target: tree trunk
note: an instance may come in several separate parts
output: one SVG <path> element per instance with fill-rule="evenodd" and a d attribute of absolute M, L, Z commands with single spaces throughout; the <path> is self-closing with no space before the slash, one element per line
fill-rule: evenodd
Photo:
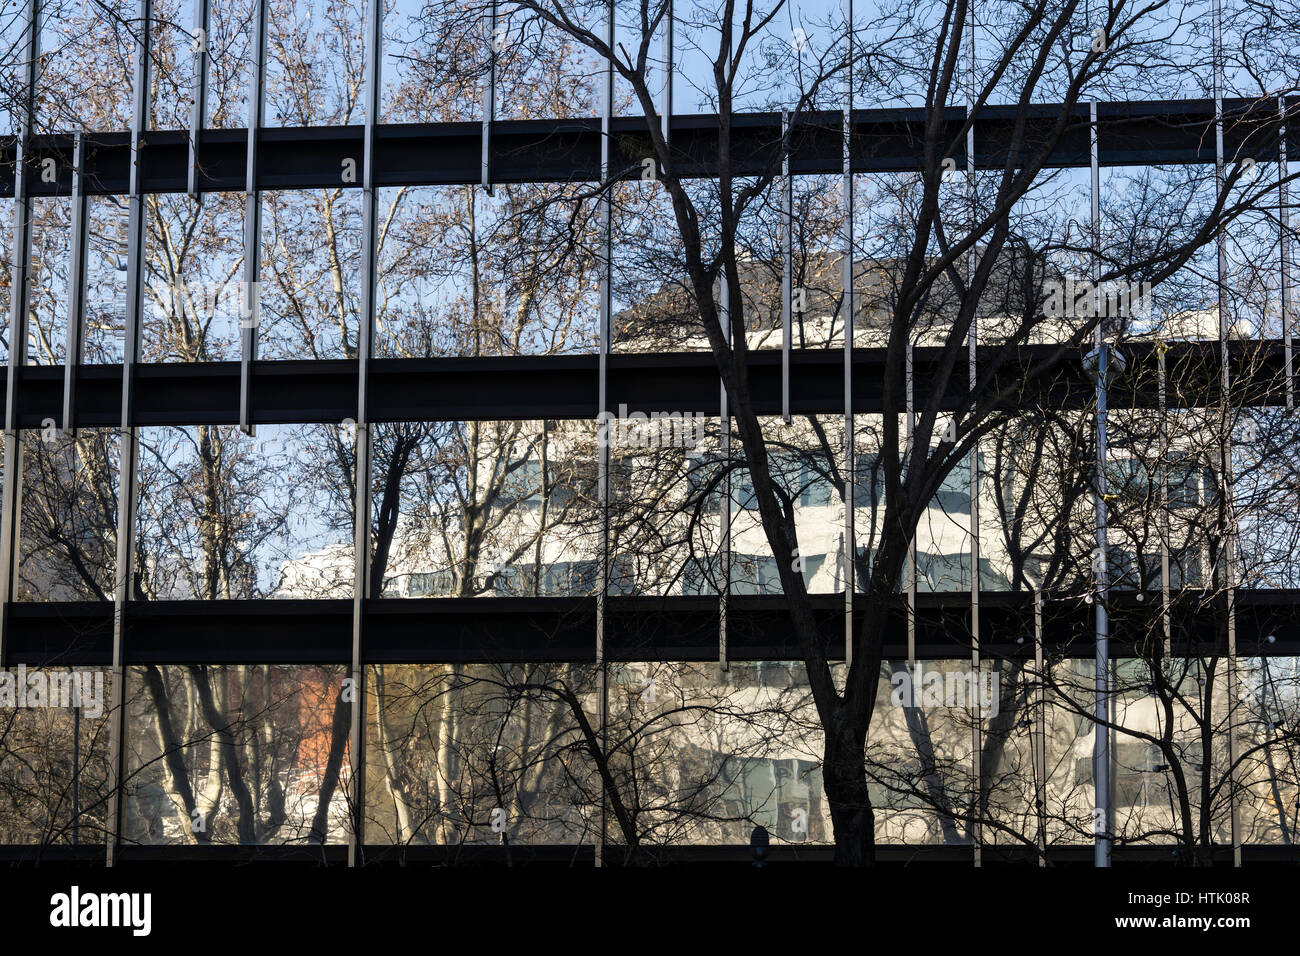
<path fill-rule="evenodd" d="M 865 734 L 843 726 L 837 721 L 833 731 L 828 730 L 824 751 L 823 780 L 829 806 L 836 846 L 834 860 L 836 866 L 861 867 L 874 865 L 874 817 L 867 785 L 865 769 Z"/>
<path fill-rule="evenodd" d="M 334 793 L 339 783 L 343 759 L 350 735 L 351 717 L 351 707 L 360 704 L 346 702 L 341 691 L 335 695 L 335 702 L 331 725 L 331 744 L 323 777 L 321 782 L 318 801 L 310 832 L 310 842 L 322 844 L 328 842 L 330 827 L 330 809 Z"/>

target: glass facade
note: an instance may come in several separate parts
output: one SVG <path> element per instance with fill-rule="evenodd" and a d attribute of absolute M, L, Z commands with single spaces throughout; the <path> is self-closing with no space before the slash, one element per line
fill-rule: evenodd
<path fill-rule="evenodd" d="M 878 107 L 932 108 L 921 62 L 878 57 L 883 43 L 926 50 L 936 11 L 913 23 L 863 5 L 792 1 L 726 25 L 710 3 L 216 0 L 5 5 L 0 353 L 7 364 L 0 569 L 0 847 L 89 846 L 97 853 L 180 846 L 407 848 L 587 848 L 596 860 L 654 861 L 707 846 L 744 846 L 761 826 L 782 849 L 843 844 L 845 804 L 870 808 L 875 846 L 1044 859 L 1096 843 L 1194 854 L 1293 844 L 1300 820 L 1300 646 L 1295 628 L 1297 443 L 1292 361 L 1297 239 L 1285 196 L 1300 193 L 1276 132 L 1249 157 L 1166 143 L 1146 154 L 1091 115 L 1068 69 L 1036 74 L 1023 49 L 996 70 L 1018 14 L 980 21 L 968 65 L 987 105 L 1074 103 L 1023 187 L 1012 185 L 1038 141 L 1000 167 L 1006 129 L 972 120 L 988 144 L 967 156 L 967 77 L 942 92 L 946 139 L 920 144 L 920 121 Z M 1088 91 L 1111 107 L 1205 95 L 1189 67 L 1210 64 L 1235 99 L 1261 74 L 1206 52 L 1209 9 L 1198 3 L 1131 42 L 1166 46 L 1145 72 L 1126 59 Z M 867 717 L 852 745 L 862 788 L 846 798 L 826 714 L 851 702 Z M 1113 634 L 1108 675 L 1093 665 L 1099 606 Z M 1086 364 L 1116 354 L 1131 377 L 1113 388 Z M 1228 17 L 1239 49 L 1260 41 L 1245 8 Z M 1215 206 L 1231 190 L 1243 209 L 1223 223 Z M 1093 33 L 1074 23 L 1066 46 L 1086 51 Z M 1272 58 L 1270 83 L 1296 83 Z"/>

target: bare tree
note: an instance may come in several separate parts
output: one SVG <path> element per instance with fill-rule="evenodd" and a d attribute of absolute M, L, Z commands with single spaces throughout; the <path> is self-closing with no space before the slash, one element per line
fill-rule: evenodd
<path fill-rule="evenodd" d="M 599 28 L 605 5 L 524 1 L 513 6 L 523 35 L 558 33 L 609 61 L 645 121 L 645 143 L 659 187 L 669 199 L 680 256 L 678 275 L 725 386 L 761 518 L 800 642 L 825 736 L 824 771 L 840 864 L 871 862 L 875 826 L 863 763 L 889 613 L 899 600 L 896 584 L 921 515 L 947 473 L 1014 412 L 1019 400 L 1090 340 L 1095 322 L 1084 319 L 1050 331 L 1044 324 L 1041 291 L 1048 264 L 1085 247 L 1068 233 L 1022 232 L 1020 210 L 1045 174 L 1050 152 L 1079 124 L 1076 107 L 1085 96 L 1112 95 L 1170 81 L 1178 47 L 1179 26 L 1168 5 L 1112 5 L 1092 24 L 1072 2 L 994 7 L 997 38 L 982 49 L 973 89 L 966 88 L 963 58 L 971 8 L 961 0 L 928 11 L 907 3 L 876 12 L 868 25 L 828 20 L 823 48 L 805 56 L 789 39 L 790 10 L 780 1 L 761 8 L 729 2 L 677 16 L 704 24 L 705 66 L 693 78 L 718 116 L 717 173 L 704 187 L 687 181 L 682 159 L 663 136 L 649 61 L 668 4 L 642 2 L 637 28 L 609 43 Z M 839 686 L 796 565 L 797 530 L 777 490 L 760 420 L 754 410 L 748 374 L 740 233 L 779 171 L 779 157 L 798 141 L 773 142 L 768 169 L 742 175 L 733 148 L 734 117 L 746 89 L 761 88 L 764 75 L 799 129 L 810 108 L 839 103 L 850 85 L 862 103 L 900 95 L 922 107 L 910 220 L 899 251 L 895 302 L 882 330 L 887 355 L 881 449 L 887 506 L 863 598 L 865 623 L 852 642 L 852 663 Z M 1157 286 L 1173 275 L 1230 222 L 1262 201 L 1259 191 L 1240 196 L 1237 169 L 1188 220 L 1193 226 L 1137 258 L 1103 265 L 1102 280 L 1141 278 Z M 1005 165 L 971 176 L 967 193 L 943 185 L 944 159 L 961 154 L 972 118 L 952 129 L 944 123 L 942 107 L 969 96 L 977 109 L 994 100 L 1015 106 L 1004 142 Z M 952 380 L 964 380 L 969 339 L 1000 268 L 1024 274 L 1021 299 L 997 329 L 972 387 L 950 413 L 953 426 L 936 444 L 941 400 Z M 920 332 L 922 303 L 943 282 L 955 291 L 934 338 L 941 351 L 936 373 L 919 399 L 910 444 L 902 443 L 905 354 Z M 1049 331 L 1058 348 L 1008 386 L 1005 374 L 1025 345 Z M 488 9 L 472 4 L 438 7 L 437 18 L 460 17 L 465 30 L 477 28 Z M 1030 136 L 1029 109 L 1045 100 L 1061 104 L 1053 120 Z M 1104 32 L 1105 43 L 1092 44 L 1096 29 Z"/>

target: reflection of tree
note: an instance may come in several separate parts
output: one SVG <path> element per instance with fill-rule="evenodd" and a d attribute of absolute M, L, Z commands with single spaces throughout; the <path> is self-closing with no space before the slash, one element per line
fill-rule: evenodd
<path fill-rule="evenodd" d="M 1298 790 L 1294 714 L 1298 689 L 1292 658 L 1254 656 L 1268 645 L 1239 644 L 1234 659 L 1226 651 L 1230 599 L 1241 615 L 1252 590 L 1289 582 L 1296 531 L 1294 415 L 1287 411 L 1239 406 L 1252 389 L 1272 381 L 1262 359 L 1245 346 L 1237 370 L 1243 393 L 1225 405 L 1200 388 L 1192 358 L 1165 361 L 1174 410 L 1111 407 L 1107 478 L 1109 615 L 1118 658 L 1112 665 L 1112 821 L 1116 846 L 1172 845 L 1181 863 L 1205 866 L 1231 837 L 1234 806 L 1241 843 L 1292 843 Z M 1078 659 L 1091 653 L 1091 629 L 1049 650 L 1041 670 L 1025 655 L 992 662 L 1001 677 L 1000 713 L 990 718 L 969 707 L 947 715 L 951 725 L 936 749 L 912 728 L 934 715 L 905 713 L 912 746 L 869 757 L 868 765 L 890 808 L 909 800 L 942 826 L 947 843 L 980 829 L 993 843 L 1038 846 L 1092 841 L 1094 835 L 1092 741 L 1095 701 L 1092 667 Z M 1029 444 L 1008 445 L 1011 480 L 999 484 L 999 522 L 1010 552 L 1024 554 L 1023 577 L 1046 596 L 1091 615 L 1090 603 L 1100 600 L 1092 496 L 1096 489 L 1091 416 L 1079 414 L 1026 421 Z M 977 724 L 982 739 L 981 780 L 972 780 L 968 742 Z M 1125 386 L 1155 394 L 1157 368 L 1148 383 L 1130 373 Z M 1225 453 L 1232 461 L 1230 494 L 1223 481 Z M 880 727 L 887 740 L 897 724 L 887 716 Z M 1027 535 L 1022 544 L 1009 537 L 1018 527 Z"/>
<path fill-rule="evenodd" d="M 386 191 L 379 235 L 379 294 L 376 347 L 377 355 L 398 357 L 548 354 L 594 350 L 596 305 L 595 204 L 584 190 L 566 185 L 519 184 L 498 186 L 490 198 L 474 187 L 413 187 Z"/>
<path fill-rule="evenodd" d="M 774 344 L 781 221 L 769 171 L 737 176 L 730 137 L 737 100 L 758 89 L 799 115 L 840 100 L 846 61 L 821 50 L 811 63 L 791 53 L 782 12 L 724 11 L 723 52 L 699 93 L 720 113 L 719 177 L 700 183 L 657 133 L 649 53 L 664 4 L 646 3 L 620 49 L 618 108 L 645 112 L 655 183 L 609 189 L 615 232 L 616 348 L 710 347 L 736 418 L 730 458 L 714 437 L 702 462 L 670 450 L 613 454 L 615 586 L 637 594 L 730 587 L 716 566 L 722 493 L 763 537 L 736 565 L 788 599 L 824 741 L 826 787 L 842 863 L 870 861 L 876 786 L 935 806 L 945 841 L 982 827 L 1028 841 L 1037 837 L 1013 807 L 1024 756 L 1017 734 L 1036 680 L 1020 661 L 998 662 L 1005 695 L 999 716 L 979 725 L 981 780 L 961 782 L 962 753 L 944 738 L 968 739 L 974 722 L 907 714 L 901 726 L 877 724 L 882 644 L 919 528 L 963 460 L 990 452 L 995 519 L 1011 588 L 1089 594 L 1089 421 L 1033 402 L 996 382 L 1029 342 L 1064 342 L 1028 385 L 1044 387 L 1090 332 L 1042 320 L 1042 282 L 1086 266 L 1078 223 L 1059 220 L 1044 165 L 1083 89 L 1123 94 L 1169 82 L 1170 49 L 1109 31 L 1118 59 L 1085 57 L 1062 77 L 1042 68 L 1051 51 L 1079 40 L 1073 7 L 996 12 L 1006 43 L 984 98 L 1068 103 L 1048 142 L 1026 143 L 1013 127 L 1005 167 L 976 177 L 969 202 L 938 173 L 959 142 L 930 109 L 916 147 L 919 176 L 885 177 L 858 234 L 855 323 L 869 343 L 889 347 L 882 415 L 855 437 L 874 451 L 867 468 L 838 452 L 848 436 L 813 416 L 783 435 L 750 401 L 747 351 Z M 749 812 L 717 811 L 734 781 L 716 755 L 746 753 L 752 741 L 706 746 L 700 723 L 739 704 L 680 669 L 681 707 L 646 715 L 630 702 L 595 731 L 584 676 L 574 668 L 429 666 L 418 676 L 438 689 L 409 694 L 376 670 L 377 737 L 398 840 L 415 840 L 429 812 L 444 843 L 509 801 L 514 841 L 588 826 L 529 802 L 563 784 L 588 811 L 600 789 L 630 850 L 734 822 Z M 477 421 L 374 426 L 371 596 L 383 597 L 419 573 L 442 595 L 587 593 L 600 577 L 582 569 L 559 583 L 546 569 L 587 564 L 601 526 L 592 435 L 568 424 Z M 393 190 L 381 213 L 377 355 L 407 357 L 554 354 L 592 349 L 599 233 L 593 192 L 568 185 L 500 185 L 491 200 L 474 188 Z M 277 558 L 303 559 L 286 541 L 311 499 L 321 532 L 349 541 L 356 455 L 347 429 L 302 429 L 294 437 L 323 455 L 279 455 L 231 429 L 203 425 L 141 435 L 141 501 L 132 598 L 258 598 L 289 587 L 266 576 Z M 1193 607 L 1215 623 L 1235 529 L 1251 584 L 1293 581 L 1295 464 L 1288 415 L 1253 416 L 1265 438 L 1236 462 L 1223 460 L 1223 431 L 1240 413 L 1221 410 L 1115 423 L 1133 470 L 1113 482 L 1114 584 L 1150 589 L 1155 550 L 1170 551 L 1181 588 L 1205 584 Z M 319 775 L 322 791 L 307 832 L 323 841 L 345 757 L 348 702 L 339 694 L 326 722 L 285 720 L 285 734 L 325 734 L 323 767 L 280 750 L 271 729 L 291 700 L 325 702 L 332 677 L 307 670 L 291 690 L 278 670 L 145 667 L 146 724 L 178 818 L 213 820 L 224 840 L 273 841 L 294 828 L 285 771 Z M 1162 724 L 1153 732 L 1135 703 L 1116 730 L 1158 750 L 1176 810 L 1167 821 L 1136 821 L 1123 840 L 1170 838 L 1203 849 L 1221 824 L 1222 794 L 1265 780 L 1274 812 L 1259 830 L 1290 838 L 1285 813 L 1295 748 L 1275 716 L 1291 696 L 1261 661 L 1254 685 L 1262 739 L 1242 748 L 1231 779 L 1190 770 L 1197 741 L 1205 765 L 1240 716 L 1222 713 L 1223 658 L 1165 656 L 1163 619 L 1147 616 L 1129 690 L 1151 697 Z M 354 193 L 325 189 L 264 196 L 263 357 L 356 357 L 359 226 Z M 143 359 L 195 362 L 234 357 L 241 208 L 231 196 L 147 197 Z M 24 441 L 20 595 L 47 599 L 107 597 L 117 510 L 114 436 L 86 430 L 72 440 Z M 1206 253 L 1220 227 L 1258 211 L 1263 191 L 1219 202 L 1211 176 L 1163 170 L 1108 198 L 1103 273 L 1155 282 L 1170 334 L 1195 323 L 1206 292 Z M 358 3 L 332 4 L 310 19 L 305 4 L 275 1 L 271 13 L 268 114 L 276 124 L 317 125 L 357 120 L 364 16 Z M 590 115 L 594 111 L 602 4 L 521 3 L 506 18 L 497 67 L 504 116 Z M 123 5 L 46 5 L 59 36 L 43 74 L 38 126 L 125 128 L 133 37 Z M 389 119 L 471 119 L 486 60 L 481 3 L 422 4 L 395 39 L 400 68 L 384 86 Z M 855 81 L 869 91 L 923 90 L 932 105 L 956 100 L 966 6 L 933 17 L 906 3 L 859 39 Z M 840 541 L 841 581 L 861 581 L 865 624 L 846 680 L 834 672 L 808 598 L 817 573 L 793 558 L 808 546 L 803 499 L 845 502 L 848 475 L 871 487 L 857 541 Z M 794 197 L 795 332 L 802 347 L 834 347 L 846 323 L 838 184 L 805 178 Z M 55 364 L 61 343 L 62 206 L 38 208 L 29 335 L 34 360 Z M 153 57 L 154 126 L 185 126 L 186 40 L 180 4 L 159 3 Z M 247 3 L 213 29 L 212 125 L 236 126 L 247 13 Z M 939 376 L 923 384 L 910 450 L 901 433 L 904 353 L 912 343 L 937 349 Z M 964 380 L 966 337 L 977 317 L 995 353 L 988 374 L 949 410 L 935 398 Z M 1267 280 L 1247 262 L 1230 275 L 1235 314 L 1261 328 L 1271 303 Z M 401 760 L 409 697 L 438 718 L 418 729 L 431 744 L 418 773 Z M 106 333 L 122 321 L 111 306 L 88 318 L 89 356 L 111 356 Z M 294 593 L 326 597 L 353 583 L 329 574 L 293 579 Z M 1291 29 L 1283 22 L 1231 51 L 1248 65 Z M 111 214 L 92 222 L 92 245 L 108 256 L 121 249 Z M 1062 670 L 1057 708 L 1087 717 L 1087 703 Z M 909 753 L 889 780 L 867 741 Z M 1058 810 L 1036 810 L 1070 830 L 1078 775 Z M 1214 486 L 1236 464 L 1244 491 L 1231 503 Z M 146 814 L 149 838 L 172 838 L 166 809 Z M 355 561 L 336 540 L 327 572 Z M 1152 490 L 1173 482 L 1177 514 Z M 507 760 L 490 747 L 517 740 Z M 763 52 L 752 71 L 740 50 Z"/>
<path fill-rule="evenodd" d="M 548 843 L 581 844 L 599 840 L 598 814 L 606 807 L 613 839 L 627 862 L 654 862 L 674 845 L 743 840 L 759 818 L 808 839 L 808 827 L 820 824 L 808 800 L 780 803 L 775 785 L 757 786 L 756 765 L 803 756 L 802 766 L 813 767 L 814 742 L 802 738 L 809 731 L 807 685 L 795 680 L 767 684 L 718 672 L 716 665 L 644 664 L 621 668 L 615 679 L 608 720 L 602 728 L 594 710 L 599 706 L 593 665 L 467 665 L 449 670 L 433 665 L 376 668 L 371 733 L 381 752 L 384 769 L 372 768 L 371 826 L 393 843 Z"/>
<path fill-rule="evenodd" d="M 901 602 L 896 587 L 918 528 L 944 478 L 988 436 L 1018 414 L 1026 390 L 1046 387 L 1091 336 L 1095 322 L 1083 319 L 1067 330 L 1043 319 L 1041 289 L 1086 247 L 1074 236 L 1077 228 L 1035 208 L 1047 160 L 1065 134 L 1083 90 L 1130 91 L 1171 81 L 1162 46 L 1145 42 L 1148 33 L 1169 29 L 1157 10 L 1123 21 L 1112 11 L 1107 46 L 1069 59 L 1069 69 L 1057 69 L 1052 50 L 1080 39 L 1075 7 L 1006 11 L 998 20 L 995 66 L 980 76 L 975 101 L 1016 103 L 1003 168 L 973 175 L 957 189 L 944 185 L 942 163 L 965 143 L 966 125 L 953 135 L 935 106 L 961 99 L 963 47 L 969 9 L 963 5 L 929 18 L 903 4 L 860 26 L 830 54 L 791 48 L 778 5 L 762 9 L 726 4 L 701 31 L 716 52 L 712 74 L 694 78 L 718 113 L 717 173 L 699 187 L 690 161 L 663 137 L 646 58 L 666 5 L 649 4 L 642 28 L 609 48 L 599 28 L 601 5 L 521 1 L 521 14 L 605 57 L 631 91 L 645 123 L 638 135 L 672 209 L 672 247 L 681 251 L 672 277 L 692 300 L 690 323 L 701 328 L 723 381 L 761 520 L 801 648 L 825 735 L 824 770 L 839 863 L 862 865 L 872 861 L 875 825 L 864 760 L 887 633 Z M 864 624 L 852 640 L 852 663 L 838 683 L 794 556 L 799 544 L 751 394 L 742 273 L 747 221 L 758 214 L 777 174 L 782 142 L 765 168 L 739 167 L 732 104 L 748 90 L 767 90 L 797 120 L 825 105 L 828 94 L 851 83 L 870 99 L 899 88 L 928 105 L 914 141 L 918 175 L 909 178 L 899 209 L 903 228 L 859 235 L 863 245 L 892 234 L 900 241 L 886 254 L 899 265 L 877 339 L 888 349 L 884 373 L 881 453 L 884 459 L 886 509 L 864 593 L 856 603 Z M 1220 228 L 1266 200 L 1261 190 L 1239 198 L 1213 188 L 1207 203 L 1183 194 L 1187 229 L 1165 229 L 1167 240 L 1137 258 L 1103 263 L 1103 279 L 1166 281 L 1213 240 Z M 939 361 L 917 396 L 916 416 L 904 447 L 905 359 L 909 344 L 928 334 Z M 976 379 L 967 385 L 968 333 L 990 312 L 1004 319 L 981 330 L 981 340 L 994 343 Z M 998 384 L 1025 344 L 1042 341 L 1060 343 L 1055 352 L 1041 355 L 1031 375 Z M 1062 102 L 1056 123 L 1029 142 L 1029 103 Z M 940 407 L 949 386 L 962 390 L 953 410 Z M 468 25 L 486 9 L 480 4 L 461 21 Z M 751 47 L 773 51 L 771 57 L 743 55 Z M 1213 181 L 1204 168 L 1194 178 Z"/>
<path fill-rule="evenodd" d="M 1253 655 L 1268 646 L 1237 643 L 1233 657 L 1225 653 L 1233 624 L 1250 589 L 1276 587 L 1290 580 L 1297 531 L 1293 503 L 1296 484 L 1295 417 L 1289 410 L 1243 407 L 1252 391 L 1272 381 L 1260 354 L 1244 344 L 1235 374 L 1239 392 L 1223 397 L 1181 363 L 1170 361 L 1164 375 L 1178 389 L 1170 411 L 1119 410 L 1110 419 L 1115 449 L 1108 464 L 1110 614 L 1126 643 L 1124 658 L 1112 666 L 1113 828 L 1117 845 L 1160 843 L 1176 845 L 1181 862 L 1197 866 L 1212 863 L 1214 845 L 1231 841 L 1234 810 L 1241 842 L 1292 842 L 1294 822 L 1287 814 L 1300 796 L 1294 761 L 1298 747 L 1293 715 L 1298 687 L 1289 660 Z M 1092 675 L 1057 666 L 1047 676 L 1055 705 L 1082 716 L 1093 713 Z M 1230 324 L 1259 319 L 1248 302 L 1228 300 Z M 1161 588 L 1167 574 L 1171 594 L 1167 605 Z"/>
<path fill-rule="evenodd" d="M 329 803 L 319 783 L 331 744 L 330 697 L 339 694 L 340 668 L 268 666 L 145 666 L 130 672 L 134 694 L 129 703 L 128 738 L 130 742 L 126 840 L 144 842 L 229 842 L 256 845 L 337 839 L 346 815 Z M 315 829 L 322 815 L 327 822 L 324 833 Z"/>
<path fill-rule="evenodd" d="M 1232 809 L 1236 805 L 1242 843 L 1291 843 L 1294 839 L 1294 808 L 1300 799 L 1300 781 L 1296 775 L 1297 734 L 1294 725 L 1299 687 L 1291 660 L 1243 658 L 1231 666 L 1227 657 L 1168 657 L 1158 641 L 1147 643 L 1134 658 L 1116 662 L 1113 668 L 1114 716 L 1109 724 L 1113 732 L 1114 838 L 1117 846 L 1171 844 L 1184 865 L 1210 865 L 1215 847 L 1230 842 Z M 1049 679 L 1053 702 L 1067 712 L 1092 719 L 1092 674 L 1057 667 Z M 1065 807 L 1058 825 L 1079 840 L 1091 837 L 1090 806 Z M 1205 613 L 1185 606 L 1176 615 Z M 1237 683 L 1236 701 L 1229 690 L 1230 681 Z M 1229 751 L 1229 737 L 1235 740 L 1235 753 Z"/>
<path fill-rule="evenodd" d="M 110 689 L 106 680 L 97 717 L 85 709 L 0 707 L 0 843 L 34 846 L 34 856 L 50 845 L 102 842 L 108 829 L 106 822 L 109 771 L 107 755 L 111 712 L 107 705 Z M 51 687 L 75 671 L 50 668 L 39 672 Z"/>
<path fill-rule="evenodd" d="M 24 434 L 22 514 L 18 600 L 110 600 L 113 586 L 118 489 L 114 467 L 118 457 L 117 438 L 110 430 L 83 429 L 72 439 L 52 435 L 48 441 L 37 431 Z"/>

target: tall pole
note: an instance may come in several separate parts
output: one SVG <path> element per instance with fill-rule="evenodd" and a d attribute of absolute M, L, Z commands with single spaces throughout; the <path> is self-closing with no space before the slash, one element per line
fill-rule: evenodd
<path fill-rule="evenodd" d="M 348 866 L 357 867 L 364 863 L 365 829 L 366 703 L 365 603 L 370 597 L 371 559 L 370 550 L 371 490 L 374 431 L 369 412 L 369 362 L 372 355 L 377 305 L 378 237 L 379 203 L 375 176 L 374 147 L 382 91 L 382 0 L 370 0 L 365 30 L 365 123 L 363 144 L 362 187 L 363 270 L 357 345 L 358 388 L 355 439 L 352 646 L 349 673 L 352 695 L 349 722 L 349 756 L 352 767 L 349 795 L 353 819 L 348 842 Z"/>
<path fill-rule="evenodd" d="M 1095 796 L 1094 821 L 1094 866 L 1108 868 L 1111 864 L 1112 830 L 1109 707 L 1109 622 L 1108 618 L 1109 578 L 1107 534 L 1107 392 L 1110 363 L 1109 347 L 1105 339 L 1100 314 L 1101 241 L 1099 155 L 1097 105 L 1095 99 L 1090 106 L 1091 177 L 1090 192 L 1093 258 L 1094 350 L 1096 385 L 1096 549 L 1094 553 L 1095 591 L 1095 711 L 1093 761 Z"/>
<path fill-rule="evenodd" d="M 855 422 L 853 403 L 852 353 L 854 344 L 854 240 L 854 184 L 852 168 L 851 139 L 853 96 L 854 13 L 852 0 L 845 0 L 847 76 L 842 129 L 843 225 L 844 258 L 843 263 L 843 311 L 844 343 L 843 356 L 845 453 L 844 478 L 844 542 L 843 551 L 845 563 L 844 652 L 846 672 L 853 665 L 854 597 L 857 581 L 857 560 L 855 520 L 856 475 Z"/>
<path fill-rule="evenodd" d="M 1221 227 L 1216 234 L 1217 263 L 1216 270 L 1218 329 L 1221 360 L 1222 413 L 1220 421 L 1220 513 L 1223 517 L 1224 568 L 1223 577 L 1227 603 L 1227 696 L 1228 794 L 1233 865 L 1239 867 L 1242 863 L 1237 763 L 1237 746 L 1235 725 L 1238 684 L 1236 628 L 1236 529 L 1233 488 L 1233 447 L 1231 429 L 1229 342 L 1231 331 L 1227 290 L 1227 252 L 1224 231 Z M 1213 11 L 1213 46 L 1216 158 L 1215 174 L 1216 190 L 1221 193 L 1226 186 L 1224 130 L 1224 57 L 1222 43 L 1222 0 L 1215 0 Z M 1206 702 L 1211 699 L 1207 687 Z"/>
<path fill-rule="evenodd" d="M 978 682 L 981 668 L 980 605 L 979 444 L 977 439 L 969 450 L 968 468 L 971 625 L 970 680 Z M 967 194 L 971 229 L 976 229 L 978 213 L 973 114 L 977 103 L 974 6 L 971 0 L 965 39 L 966 43 L 968 101 L 968 127 L 966 133 Z M 983 729 L 978 709 L 972 721 L 972 757 L 973 809 L 971 831 L 974 866 L 982 866 L 982 820 L 984 789 L 982 758 Z M 977 306 L 972 314 L 968 338 L 968 386 L 973 396 L 977 381 L 977 357 L 979 338 L 979 319 Z M 973 283 L 976 267 L 976 247 L 973 243 L 966 254 L 966 273 L 967 295 Z"/>
<path fill-rule="evenodd" d="M 601 157 L 600 177 L 601 191 L 598 209 L 600 235 L 599 348 L 598 411 L 602 416 L 598 429 L 605 429 L 599 440 L 598 500 L 600 519 L 595 631 L 596 645 L 595 662 L 597 690 L 597 729 L 602 754 L 607 744 L 608 672 L 605 651 L 607 600 L 610 584 L 609 509 L 610 487 L 610 421 L 608 417 L 608 362 L 612 338 L 612 244 L 614 184 L 611 178 L 611 143 L 614 82 L 613 63 L 607 59 L 602 76 Z M 594 843 L 594 866 L 603 867 L 606 833 L 607 793 L 602 779 Z M 615 31 L 615 10 L 613 0 L 608 0 L 605 38 L 608 49 L 613 50 Z"/>

